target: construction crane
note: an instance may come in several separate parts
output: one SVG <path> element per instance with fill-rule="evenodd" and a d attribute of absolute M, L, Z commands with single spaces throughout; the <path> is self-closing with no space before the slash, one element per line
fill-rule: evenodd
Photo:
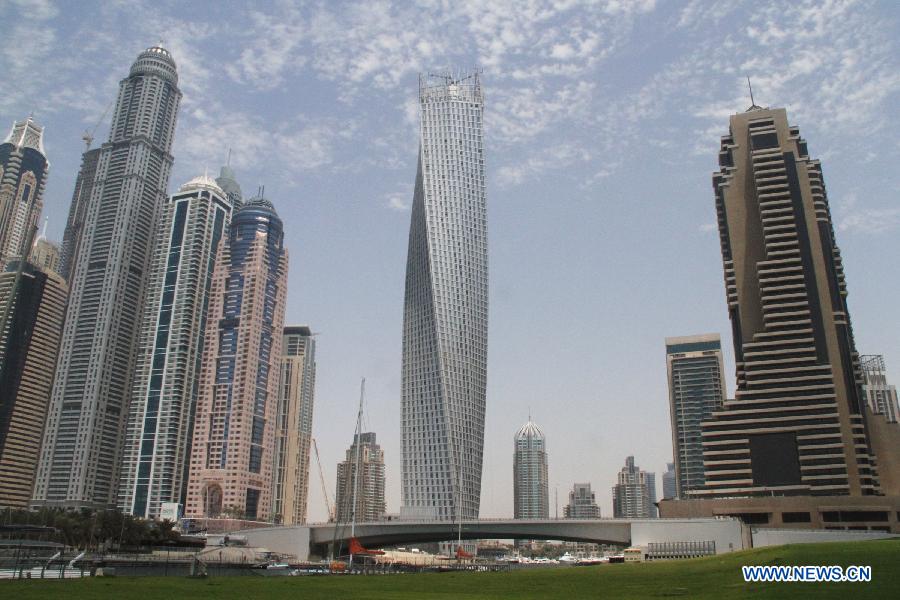
<path fill-rule="evenodd" d="M 107 114 L 111 108 L 114 101 L 111 101 L 107 106 L 104 111 L 100 118 L 94 127 L 90 130 L 85 130 L 82 139 L 86 145 L 85 151 L 90 150 L 90 148 L 94 139 L 94 136 L 97 130 L 102 123 Z"/>
<path fill-rule="evenodd" d="M 328 493 L 317 445 L 315 438 L 312 438 L 312 442 L 316 459 L 322 491 L 325 501 L 329 516 L 327 521 L 334 522 L 335 520 L 335 510 Z"/>

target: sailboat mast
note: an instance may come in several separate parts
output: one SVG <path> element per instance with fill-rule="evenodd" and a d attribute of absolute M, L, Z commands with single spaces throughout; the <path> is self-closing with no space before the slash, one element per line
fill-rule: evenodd
<path fill-rule="evenodd" d="M 361 379 L 359 404 L 355 434 L 356 455 L 354 460 L 353 479 L 353 488 L 351 518 L 351 539 L 355 537 L 355 528 L 360 472 L 361 442 L 364 397 L 365 391 L 365 377 Z M 351 550 L 349 562 L 349 566 L 352 567 L 353 559 L 353 554 Z"/>

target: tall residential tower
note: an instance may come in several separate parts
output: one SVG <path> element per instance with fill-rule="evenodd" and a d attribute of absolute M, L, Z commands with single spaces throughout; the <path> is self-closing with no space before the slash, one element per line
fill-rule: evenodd
<path fill-rule="evenodd" d="M 516 433 L 514 440 L 514 462 L 513 466 L 514 486 L 514 519 L 549 519 L 548 463 L 545 435 L 529 417 L 529 421 Z"/>
<path fill-rule="evenodd" d="M 655 500 L 655 477 L 651 474 L 641 470 L 635 463 L 633 456 L 628 456 L 625 465 L 618 474 L 618 480 L 612 491 L 614 518 L 651 518 L 657 516 L 653 504 Z"/>
<path fill-rule="evenodd" d="M 483 458 L 488 325 L 488 260 L 482 114 L 483 98 L 479 72 L 420 76 L 419 95 L 420 119 L 419 154 L 409 236 L 404 309 L 401 413 L 402 451 L 402 511 L 411 516 L 451 520 L 478 518 Z"/>
<path fill-rule="evenodd" d="M 197 405 L 195 414 L 185 515 L 195 517 L 218 516 L 226 512 L 254 520 L 269 520 L 271 516 L 274 475 L 274 452 L 287 280 L 288 258 L 283 245 L 283 224 L 270 201 L 258 196 L 252 199 L 233 215 L 226 248 L 218 254 L 211 287 Z"/>
<path fill-rule="evenodd" d="M 846 302 L 847 288 L 840 253 L 836 244 L 821 165 L 811 157 L 797 127 L 789 125 L 785 109 L 766 109 L 755 106 L 730 118 L 730 133 L 722 138 L 718 171 L 713 177 L 729 314 L 732 326 L 737 376 L 735 397 L 702 426 L 706 485 L 692 494 L 696 497 L 823 495 L 873 495 L 879 491 L 862 408 L 861 373 Z"/>
<path fill-rule="evenodd" d="M 8 136 L 0 146 L 0 270 L 13 258 L 28 258 L 26 245 L 31 234 L 35 229 L 42 210 L 42 197 L 48 174 L 49 166 L 43 146 L 43 128 L 39 126 L 30 117 L 24 121 L 14 123 Z"/>
<path fill-rule="evenodd" d="M 200 176 L 183 185 L 165 204 L 157 235 L 140 339 L 140 349 L 130 404 L 119 488 L 119 509 L 140 517 L 158 518 L 162 503 L 184 503 L 194 412 L 199 387 L 200 367 L 205 338 L 207 313 L 215 261 L 229 227 L 234 206 L 224 191 L 210 177 Z"/>
<path fill-rule="evenodd" d="M 564 518 L 569 519 L 598 519 L 601 515 L 600 509 L 596 502 L 595 493 L 592 492 L 590 483 L 575 483 L 571 492 L 569 492 L 569 502 L 564 508 Z"/>
<path fill-rule="evenodd" d="M 275 441 L 275 461 L 273 503 L 272 514 L 286 526 L 306 523 L 309 480 L 309 470 L 316 369 L 315 354 L 315 340 L 308 325 L 284 327 L 283 334 Z"/>
<path fill-rule="evenodd" d="M 173 160 L 171 152 L 180 97 L 175 61 L 166 49 L 156 46 L 141 52 L 121 82 L 108 140 L 99 150 L 90 196 L 81 207 L 84 217 L 73 270 L 68 272 L 71 290 L 35 491 L 35 504 L 77 508 L 107 508 L 115 506 L 128 407 L 133 387 L 144 298 L 152 264 L 153 245 L 157 222 L 164 201 Z"/>
<path fill-rule="evenodd" d="M 383 450 L 376 442 L 376 433 L 367 432 L 354 436 L 354 442 L 346 452 L 345 460 L 338 464 L 335 503 L 338 523 L 350 523 L 354 518 L 356 522 L 369 522 L 381 519 L 385 512 L 385 471 Z M 356 497 L 355 512 L 353 501 Z M 357 483 L 357 471 L 360 475 Z"/>
<path fill-rule="evenodd" d="M 41 450 L 41 440 L 52 387 L 68 292 L 65 282 L 56 272 L 25 263 L 14 296 L 9 298 L 14 289 L 19 261 L 15 260 L 8 264 L 5 272 L 0 273 L 0 321 L 7 304 L 10 310 L 4 325 L 0 327 L 0 507 L 26 507 L 32 496 L 34 476 Z"/>
<path fill-rule="evenodd" d="M 714 411 L 720 409 L 725 399 L 724 367 L 719 334 L 704 334 L 692 336 L 665 338 L 668 379 L 670 414 L 676 477 L 676 497 L 684 497 L 688 491 L 702 487 L 704 482 L 703 448 L 701 439 L 702 423 L 708 419 Z"/>

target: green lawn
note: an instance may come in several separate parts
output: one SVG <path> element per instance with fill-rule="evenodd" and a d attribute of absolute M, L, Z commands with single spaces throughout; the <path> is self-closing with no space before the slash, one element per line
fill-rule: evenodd
<path fill-rule="evenodd" d="M 864 598 L 900 598 L 900 540 L 796 545 L 752 550 L 718 557 L 657 563 L 524 570 L 498 573 L 436 573 L 381 576 L 261 577 L 210 578 L 205 580 L 181 578 L 137 578 L 115 577 L 62 581 L 0 581 L 1 596 L 14 600 L 57 598 L 72 600 L 103 598 L 136 598 L 140 600 L 213 599 L 341 599 L 356 600 L 434 598 L 474 599 L 491 598 L 525 599 L 530 598 L 649 598 L 682 596 L 688 598 L 804 598 L 843 597 L 849 600 Z M 781 583 L 761 584 L 743 583 L 740 565 L 871 565 L 872 583 Z"/>

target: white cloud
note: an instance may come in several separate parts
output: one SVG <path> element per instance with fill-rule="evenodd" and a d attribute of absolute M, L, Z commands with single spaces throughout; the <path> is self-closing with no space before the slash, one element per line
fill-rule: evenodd
<path fill-rule="evenodd" d="M 412 193 L 407 191 L 401 191 L 399 192 L 392 192 L 384 197 L 385 206 L 393 210 L 400 211 L 407 211 L 410 209 L 412 201 Z"/>
<path fill-rule="evenodd" d="M 563 142 L 557 145 L 536 152 L 522 161 L 502 166 L 496 170 L 497 181 L 501 187 L 512 187 L 533 180 L 543 175 L 547 172 L 590 162 L 592 158 L 591 152 L 587 149 L 574 142 Z"/>
<path fill-rule="evenodd" d="M 56 17 L 60 13 L 53 0 L 12 0 L 12 4 L 18 7 L 23 18 L 40 21 L 48 20 Z"/>
<path fill-rule="evenodd" d="M 890 208 L 882 209 L 869 208 L 852 211 L 839 219 L 838 227 L 839 231 L 863 234 L 879 234 L 894 230 L 900 227 L 900 208 Z"/>

